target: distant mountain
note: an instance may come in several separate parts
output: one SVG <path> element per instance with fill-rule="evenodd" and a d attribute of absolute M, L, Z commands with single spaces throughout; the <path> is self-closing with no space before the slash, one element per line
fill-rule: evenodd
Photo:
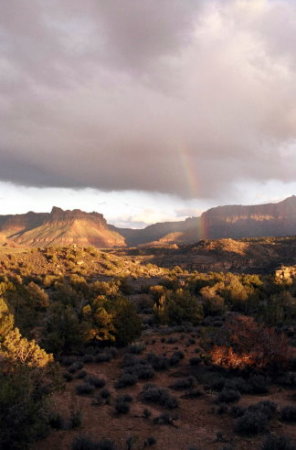
<path fill-rule="evenodd" d="M 140 230 L 123 229 L 117 228 L 115 229 L 126 238 L 127 244 L 131 246 L 148 244 L 151 245 L 160 245 L 178 243 L 193 243 L 201 239 L 239 238 L 248 237 L 283 236 L 296 235 L 296 197 L 292 196 L 278 203 L 245 206 L 239 205 L 231 205 L 215 207 L 210 209 L 197 218 L 189 218 L 184 221 L 176 222 L 157 223 Z"/>
<path fill-rule="evenodd" d="M 65 246 L 75 244 L 82 246 L 108 247 L 125 246 L 125 238 L 110 228 L 102 215 L 98 213 L 86 213 L 77 209 L 72 211 L 64 211 L 60 208 L 54 207 L 50 213 L 34 213 L 30 212 L 22 215 L 0 216 L 0 234 L 5 237 L 8 241 L 13 242 L 21 246 L 37 247 L 56 246 Z"/>
<path fill-rule="evenodd" d="M 158 223 L 150 225 L 143 229 L 113 228 L 118 232 L 125 237 L 126 241 L 129 246 L 135 246 L 139 245 L 155 243 L 159 243 L 163 240 L 163 243 L 172 242 L 178 241 L 178 236 L 181 236 L 181 241 L 186 232 L 190 234 L 192 229 L 196 230 L 200 219 L 198 218 L 188 218 L 184 221 L 168 222 Z M 196 235 L 192 238 L 196 241 L 197 236 Z"/>
<path fill-rule="evenodd" d="M 188 218 L 184 221 L 157 223 L 141 229 L 118 228 L 107 223 L 102 214 L 96 213 L 87 213 L 80 210 L 67 211 L 54 207 L 50 213 L 38 213 L 30 212 L 26 214 L 0 216 L 0 245 L 15 245 L 35 247 L 69 245 L 75 244 L 83 246 L 112 247 L 148 245 L 156 246 L 176 244 L 191 244 L 203 239 L 239 238 L 273 236 L 291 236 L 296 235 L 296 197 L 292 196 L 278 203 L 245 206 L 239 205 L 229 205 L 212 208 L 205 212 L 199 217 Z"/>
<path fill-rule="evenodd" d="M 296 234 L 296 196 L 292 196 L 278 203 L 273 203 L 258 205 L 244 206 L 240 205 L 222 206 L 210 209 L 202 214 L 201 219 L 201 228 L 204 234 L 204 237 L 209 239 L 224 238 L 260 237 L 265 236 L 287 236 Z"/>

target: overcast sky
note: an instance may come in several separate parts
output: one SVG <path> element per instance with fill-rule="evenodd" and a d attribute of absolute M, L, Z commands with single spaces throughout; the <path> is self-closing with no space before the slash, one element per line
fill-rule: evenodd
<path fill-rule="evenodd" d="M 178 219 L 197 214 L 211 206 L 228 203 L 256 203 L 279 200 L 296 192 L 296 85 L 295 81 L 296 45 L 296 0 L 14 0 L 1 3 L 0 35 L 0 214 L 50 209 L 54 205 L 103 212 L 109 221 L 117 224 L 139 226 L 159 220 Z"/>

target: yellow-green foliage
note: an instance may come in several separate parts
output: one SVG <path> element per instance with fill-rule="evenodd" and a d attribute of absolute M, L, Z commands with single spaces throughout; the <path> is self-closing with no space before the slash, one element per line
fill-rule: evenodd
<path fill-rule="evenodd" d="M 115 330 L 116 341 L 121 345 L 126 345 L 134 340 L 140 336 L 141 332 L 141 321 L 136 311 L 134 304 L 133 304 L 125 298 L 119 297 L 110 306 L 113 313 Z"/>
<path fill-rule="evenodd" d="M 32 281 L 25 287 L 25 288 L 27 295 L 28 300 L 31 301 L 33 306 L 41 309 L 45 308 L 49 306 L 49 298 L 47 293 L 42 288 Z"/>
<path fill-rule="evenodd" d="M 200 300 L 185 289 L 180 288 L 175 291 L 167 291 L 167 293 L 163 294 L 155 304 L 154 309 L 155 315 L 159 322 L 169 324 L 180 324 L 183 322 L 190 322 L 197 325 L 203 318 L 203 307 Z"/>
<path fill-rule="evenodd" d="M 210 315 L 222 314 L 224 312 L 225 308 L 225 304 L 224 299 L 222 296 L 217 293 L 218 289 L 219 283 L 217 283 L 213 286 L 207 286 L 203 287 L 200 291 L 200 293 L 202 296 L 205 313 L 206 313 Z"/>
<path fill-rule="evenodd" d="M 85 337 L 86 341 L 92 340 L 113 341 L 115 340 L 114 331 L 115 333 L 115 328 L 113 322 L 113 315 L 106 310 L 108 301 L 105 296 L 99 296 L 89 304 L 83 307 L 82 312 L 86 327 Z"/>
<path fill-rule="evenodd" d="M 0 448 L 4 450 L 25 450 L 31 447 L 32 442 L 45 436 L 48 431 L 48 398 L 51 392 L 49 388 L 41 390 L 42 382 L 42 376 L 41 369 L 32 369 L 22 366 L 18 366 L 9 372 L 5 372 L 0 371 Z"/>
<path fill-rule="evenodd" d="M 121 297 L 116 298 L 112 300 L 108 299 L 104 296 L 99 296 L 89 304 L 83 307 L 82 311 L 86 333 L 86 340 L 116 341 L 118 344 L 124 345 L 130 342 L 139 336 L 141 332 L 141 322 L 133 304 L 126 299 Z"/>
<path fill-rule="evenodd" d="M 0 298 L 0 344 L 1 344 L 9 332 L 13 329 L 14 323 L 14 319 L 6 303 L 3 298 Z"/>
<path fill-rule="evenodd" d="M 111 282 L 101 281 L 96 281 L 91 284 L 91 287 L 92 291 L 98 295 L 105 295 L 113 297 L 116 297 L 119 293 L 119 282 L 112 280 Z"/>
<path fill-rule="evenodd" d="M 14 328 L 14 320 L 13 316 L 4 300 L 0 298 L 0 353 L 1 357 L 17 364 L 23 364 L 30 367 L 43 367 L 54 360 L 53 359 L 52 355 L 48 355 L 44 350 L 40 348 L 38 344 L 33 340 L 30 341 L 20 335 L 21 334 L 18 328 Z"/>
<path fill-rule="evenodd" d="M 49 313 L 43 334 L 42 343 L 46 350 L 58 354 L 65 351 L 70 352 L 80 347 L 85 339 L 85 328 L 79 319 L 78 314 L 71 304 L 64 304 L 60 302 L 55 302 L 50 307 L 48 313 Z"/>
<path fill-rule="evenodd" d="M 42 349 L 39 346 L 34 340 L 30 341 L 22 337 L 18 329 L 16 328 L 7 333 L 2 343 L 0 348 L 2 356 L 15 363 L 21 364 L 30 367 L 43 367 L 52 362 L 53 362 L 53 356 L 47 353 Z"/>

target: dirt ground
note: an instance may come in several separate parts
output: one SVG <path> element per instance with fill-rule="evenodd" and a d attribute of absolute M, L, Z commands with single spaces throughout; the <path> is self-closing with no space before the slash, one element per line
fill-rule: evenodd
<path fill-rule="evenodd" d="M 169 391 L 178 398 L 180 406 L 173 410 L 166 410 L 160 406 L 143 404 L 139 398 L 139 394 L 146 381 L 139 381 L 136 385 L 122 389 L 115 389 L 114 384 L 119 377 L 121 372 L 120 364 L 123 350 L 112 361 L 98 364 L 94 363 L 84 364 L 84 370 L 91 374 L 106 378 L 106 387 L 111 393 L 111 404 L 94 405 L 94 395 L 78 396 L 74 388 L 83 381 L 75 379 L 65 384 L 65 390 L 56 394 L 53 399 L 56 410 L 60 412 L 64 418 L 69 417 L 71 410 L 80 410 L 82 414 L 82 425 L 76 430 L 53 430 L 47 438 L 33 445 L 32 450 L 62 450 L 71 449 L 71 443 L 76 436 L 85 435 L 95 440 L 106 438 L 112 439 L 116 444 L 118 449 L 143 449 L 145 440 L 153 435 L 157 443 L 150 448 L 161 450 L 183 450 L 196 449 L 201 450 L 229 448 L 239 450 L 260 449 L 266 434 L 248 438 L 241 437 L 233 432 L 235 420 L 228 414 L 217 414 L 216 393 L 204 390 L 202 385 L 195 386 L 202 391 L 203 395 L 194 399 L 188 399 L 180 398 L 184 392 Z M 146 345 L 146 349 L 140 357 L 144 357 L 146 353 L 153 352 L 157 354 L 169 356 L 176 350 L 184 352 L 185 357 L 177 367 L 173 367 L 163 372 L 157 372 L 154 378 L 148 381 L 159 386 L 168 388 L 173 382 L 177 380 L 176 375 L 188 375 L 190 368 L 188 360 L 196 355 L 197 344 L 188 344 L 188 336 L 181 334 L 175 334 L 176 343 L 163 342 L 163 336 L 148 336 L 143 339 Z M 284 389 L 273 385 L 268 395 L 243 395 L 236 405 L 247 406 L 263 400 L 270 400 L 274 402 L 280 407 L 296 403 L 291 398 L 293 391 Z M 133 398 L 129 414 L 119 415 L 114 414 L 113 398 L 126 393 L 130 394 Z M 286 425 L 275 419 L 269 425 L 269 431 L 276 434 L 289 436 L 296 443 L 296 432 L 295 425 Z M 176 417 L 172 425 L 165 425 L 153 424 L 153 418 L 159 416 L 162 412 L 167 412 Z M 146 407 L 153 413 L 148 419 L 143 417 L 143 412 Z M 133 447 L 128 447 L 127 440 L 133 437 Z"/>

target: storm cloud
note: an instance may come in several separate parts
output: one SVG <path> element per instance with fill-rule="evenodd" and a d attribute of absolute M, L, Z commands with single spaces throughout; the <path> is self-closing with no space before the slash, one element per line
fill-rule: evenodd
<path fill-rule="evenodd" d="M 32 186 L 49 187 L 95 188 L 107 191 L 126 190 L 168 193 L 188 198 L 216 198 L 231 192 L 239 182 L 266 182 L 276 180 L 289 183 L 295 179 L 296 95 L 295 71 L 296 55 L 296 3 L 291 0 L 140 0 L 9 0 L 1 5 L 0 32 L 0 180 Z"/>

